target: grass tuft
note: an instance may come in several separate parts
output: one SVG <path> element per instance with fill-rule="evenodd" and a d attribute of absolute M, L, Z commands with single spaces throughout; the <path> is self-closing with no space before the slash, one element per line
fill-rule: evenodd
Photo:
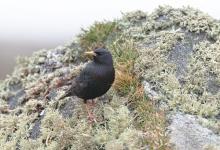
<path fill-rule="evenodd" d="M 118 109 L 114 111 L 110 106 L 108 110 L 106 106 L 104 110 L 110 111 L 106 117 L 111 116 L 108 119 L 107 126 L 103 129 L 98 127 L 95 138 L 97 142 L 107 149 L 115 148 L 118 149 L 123 149 L 124 145 L 128 144 L 130 148 L 134 149 L 137 145 L 141 143 L 142 147 L 148 146 L 153 149 L 169 149 L 168 143 L 168 139 L 165 133 L 166 124 L 165 113 L 157 108 L 155 104 L 146 97 L 141 81 L 139 77 L 139 72 L 134 72 L 134 66 L 135 62 L 139 55 L 134 40 L 123 35 L 123 33 L 117 33 L 117 35 L 111 43 L 107 43 L 106 47 L 111 51 L 114 60 L 116 72 L 116 76 L 115 81 L 113 85 L 113 89 L 114 93 L 113 100 L 116 94 L 117 104 L 119 100 L 125 102 L 120 104 Z M 105 41 L 111 32 L 116 29 L 115 24 L 109 22 L 104 24 L 102 23 L 97 23 L 93 26 L 88 31 L 84 31 L 80 38 L 81 46 L 87 49 L 93 49 L 95 45 L 96 47 L 101 44 L 105 44 Z M 135 143 L 130 142 L 125 142 L 121 137 L 127 136 L 128 137 L 133 136 L 138 134 L 140 132 L 142 137 Z M 123 121 L 123 117 L 128 116 L 128 113 L 130 117 L 129 122 Z M 127 113 L 123 111 L 121 113 L 119 110 L 130 110 Z M 123 129 L 127 127 L 132 126 L 131 129 L 125 130 Z M 124 140 L 131 140 L 128 138 Z"/>
<path fill-rule="evenodd" d="M 102 22 L 95 22 L 93 26 L 91 26 L 88 30 L 84 29 L 82 29 L 83 33 L 79 35 L 79 40 L 81 47 L 87 50 L 91 50 L 97 47 L 103 47 L 105 44 L 105 42 L 110 34 L 115 30 L 116 30 L 116 23 L 114 22 L 110 22 L 104 21 Z"/>
<path fill-rule="evenodd" d="M 161 149 L 165 150 L 170 148 L 168 144 L 168 139 L 166 133 L 166 119 L 165 112 L 157 107 L 152 100 L 150 100 L 145 94 L 143 85 L 141 83 L 140 77 L 140 72 L 134 72 L 134 66 L 135 62 L 138 57 L 138 52 L 133 40 L 121 38 L 119 38 L 109 47 L 112 52 L 113 56 L 115 60 L 116 74 L 116 78 L 113 86 L 114 90 L 116 90 L 118 94 L 122 95 L 128 99 L 128 104 L 129 108 L 131 108 L 133 116 L 133 124 L 137 130 L 142 131 L 144 134 L 143 144 L 144 143 L 152 149 Z"/>
<path fill-rule="evenodd" d="M 121 37 L 115 41 L 110 47 L 115 63 L 116 72 L 116 76 L 115 81 L 113 86 L 116 91 L 122 95 L 124 95 L 129 94 L 129 93 L 134 87 L 136 83 L 136 79 L 137 80 L 133 71 L 134 62 L 138 55 L 136 49 L 132 40 L 127 40 L 122 37 Z"/>

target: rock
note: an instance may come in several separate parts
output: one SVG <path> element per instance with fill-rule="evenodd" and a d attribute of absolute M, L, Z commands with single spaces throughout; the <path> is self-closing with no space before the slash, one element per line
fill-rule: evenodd
<path fill-rule="evenodd" d="M 170 137 L 170 141 L 174 146 L 176 150 L 200 150 L 204 149 L 208 147 L 211 147 L 216 150 L 220 148 L 220 137 L 215 134 L 210 130 L 200 125 L 196 117 L 195 116 L 181 113 L 176 113 L 171 115 L 170 120 L 171 124 L 168 128 Z"/>
<path fill-rule="evenodd" d="M 65 118 L 69 118 L 73 116 L 74 115 L 76 114 L 74 114 L 75 110 L 76 106 L 77 108 L 77 103 L 79 103 L 79 100 L 76 98 L 68 98 L 68 99 L 64 104 L 60 106 L 59 110 L 63 117 Z"/>
<path fill-rule="evenodd" d="M 21 104 L 24 98 L 23 96 L 25 95 L 25 91 L 22 89 L 18 91 L 17 91 L 15 95 L 9 97 L 8 100 L 9 109 L 13 109 L 17 107 L 17 106 Z"/>
<path fill-rule="evenodd" d="M 29 138 L 33 139 L 37 139 L 39 136 L 41 132 L 40 130 L 41 122 L 42 117 L 38 119 L 34 122 L 34 125 L 32 129 L 31 129 L 29 134 L 30 134 Z"/>
<path fill-rule="evenodd" d="M 75 97 L 71 97 L 59 100 L 60 94 L 65 92 L 64 88 L 59 86 L 63 80 L 68 84 L 81 70 L 76 68 L 86 62 L 81 55 L 85 51 L 80 46 L 80 40 L 72 43 L 49 50 L 40 50 L 36 52 L 30 57 L 20 58 L 14 72 L 3 81 L 0 81 L 0 104 L 2 107 L 0 125 L 0 145 L 5 149 L 54 149 L 54 147 L 58 149 L 105 149 L 119 146 L 122 149 L 157 149 L 161 145 L 166 147 L 170 142 L 176 150 L 220 149 L 220 143 L 220 72 L 219 68 L 220 64 L 220 23 L 206 14 L 191 8 L 172 8 L 167 6 L 165 7 L 160 7 L 150 14 L 140 11 L 125 14 L 121 19 L 114 21 L 117 27 L 109 36 L 101 32 L 105 28 L 105 24 L 98 25 L 98 30 L 94 30 L 97 26 L 92 26 L 94 32 L 85 31 L 89 36 L 89 43 L 97 38 L 98 40 L 102 36 L 106 37 L 104 43 L 111 49 L 123 49 L 125 44 L 129 50 L 125 57 L 130 59 L 130 51 L 137 48 L 138 55 L 134 63 L 134 72 L 142 81 L 146 95 L 154 102 L 147 107 L 154 108 L 148 112 L 154 117 L 145 119 L 148 123 L 139 126 L 144 126 L 143 131 L 135 127 L 136 122 L 142 124 L 144 121 L 139 118 L 137 110 L 132 112 L 135 108 L 129 106 L 128 98 L 133 96 L 132 94 L 127 97 L 119 97 L 115 91 L 110 92 L 110 97 L 101 97 L 103 103 L 100 102 L 94 111 L 98 115 L 97 119 L 102 122 L 92 126 L 88 123 L 84 106 L 82 101 Z M 167 127 L 170 140 L 169 142 L 165 134 L 166 126 L 165 113 L 169 114 Z M 106 114 L 107 107 L 112 111 L 112 117 L 108 118 Z M 121 126 L 123 123 L 123 117 L 129 118 L 125 126 Z M 130 90 L 136 94 L 135 87 L 128 85 Z M 118 113 L 116 112 L 124 107 L 127 112 Z M 204 123 L 199 122 L 198 117 L 206 120 Z M 116 127 L 109 126 L 112 121 Z M 118 50 L 115 55 L 121 56 Z M 138 140 L 136 133 L 141 134 Z M 131 50 L 127 44 L 132 44 Z M 116 132 L 120 126 L 121 132 Z M 120 85 L 127 87 L 127 83 Z M 37 107 L 39 102 L 43 106 Z M 100 34 L 95 34 L 99 30 Z M 96 137 L 96 142 L 92 137 Z M 117 133 L 113 137 L 113 133 Z M 123 41 L 128 40 L 128 43 Z M 162 109 L 166 111 L 160 111 Z"/>

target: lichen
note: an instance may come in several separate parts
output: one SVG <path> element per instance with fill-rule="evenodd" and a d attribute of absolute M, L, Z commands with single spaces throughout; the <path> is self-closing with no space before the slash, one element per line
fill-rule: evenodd
<path fill-rule="evenodd" d="M 219 97 L 220 89 L 219 65 L 220 59 L 219 44 L 220 23 L 203 12 L 188 7 L 175 9 L 168 6 L 160 7 L 150 14 L 140 11 L 125 13 L 122 18 L 111 22 L 97 22 L 90 28 L 84 31 L 79 35 L 77 40 L 63 46 L 48 50 L 39 50 L 30 57 L 19 57 L 13 73 L 0 83 L 0 147 L 6 149 L 102 149 L 170 149 L 166 129 L 167 124 L 166 117 L 166 111 L 180 111 L 200 116 L 202 124 L 220 133 L 219 126 L 220 102 Z M 86 50 L 104 46 L 110 50 L 113 56 L 116 73 L 115 83 L 105 96 L 99 98 L 93 112 L 96 116 L 96 123 L 88 122 L 85 106 L 82 100 L 76 97 L 71 97 L 58 100 L 68 88 L 71 82 L 79 73 L 85 65 L 85 60 L 81 54 Z M 150 95 L 151 90 L 156 93 L 156 97 Z M 147 83 L 149 91 L 145 90 L 144 84 Z"/>
<path fill-rule="evenodd" d="M 100 149 L 104 147 L 107 149 L 117 143 L 121 143 L 122 149 L 126 148 L 133 149 L 139 149 L 146 146 L 146 139 L 144 139 L 144 133 L 134 125 L 134 114 L 127 105 L 129 101 L 127 96 L 120 96 L 116 90 L 111 89 L 105 101 L 112 101 L 107 103 L 100 102 L 98 101 L 94 110 L 97 119 L 96 123 L 92 124 L 88 121 L 85 106 L 82 100 L 75 97 L 66 98 L 58 101 L 59 97 L 63 94 L 68 87 L 68 83 L 81 71 L 84 66 L 84 58 L 79 56 L 82 52 L 78 44 L 72 44 L 50 50 L 41 50 L 33 54 L 33 56 L 24 58 L 18 58 L 18 66 L 8 78 L 1 83 L 1 104 L 4 104 L 1 109 L 1 122 L 0 126 L 1 132 L 1 146 L 5 149 Z M 121 63 L 134 60 L 132 53 L 133 44 L 131 43 L 130 50 L 116 57 Z M 115 49 L 121 47 L 121 51 L 125 49 L 127 43 L 119 44 L 115 45 Z M 11 108 L 6 106 L 10 106 L 10 102 L 15 102 Z M 21 90 L 23 91 L 21 96 L 17 94 Z M 131 86 L 129 83 L 127 86 Z M 134 141 L 134 136 L 136 137 Z"/>
<path fill-rule="evenodd" d="M 146 21 L 139 21 L 140 24 L 134 24 L 133 22 L 126 19 L 122 20 L 131 28 L 125 29 L 125 33 L 132 28 L 136 28 L 136 34 L 143 34 L 143 31 L 146 31 L 144 35 L 141 35 L 142 39 L 137 41 L 138 45 L 138 52 L 140 55 L 137 59 L 135 65 L 135 71 L 140 73 L 142 78 L 150 84 L 152 90 L 158 93 L 158 96 L 156 100 L 160 105 L 167 105 L 172 110 L 176 110 L 201 116 L 210 118 L 210 122 L 214 117 L 218 124 L 219 120 L 216 118 L 220 114 L 219 110 L 220 106 L 219 93 L 219 64 L 218 60 L 219 52 L 219 36 L 220 26 L 219 22 L 200 11 L 188 7 L 180 9 L 176 9 L 169 7 L 159 7 L 156 11 L 146 17 Z M 132 38 L 137 40 L 137 36 Z M 128 33 L 127 36 L 131 36 Z"/>

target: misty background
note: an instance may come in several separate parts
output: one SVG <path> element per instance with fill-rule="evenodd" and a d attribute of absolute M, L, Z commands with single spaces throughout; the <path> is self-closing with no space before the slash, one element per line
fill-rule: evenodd
<path fill-rule="evenodd" d="M 220 19 L 220 11 L 218 1 L 210 0 L 197 0 L 193 1 L 187 0 L 138 0 L 133 1 L 123 0 L 113 0 L 109 1 L 99 0 L 82 0 L 78 1 L 68 0 L 40 0 L 36 1 L 30 0 L 0 0 L 0 75 L 0 79 L 4 79 L 6 75 L 11 73 L 15 64 L 15 58 L 18 56 L 30 56 L 35 51 L 39 49 L 49 49 L 54 48 L 59 45 L 62 45 L 72 40 L 76 35 L 80 33 L 81 28 L 86 28 L 93 24 L 95 21 L 112 20 L 121 17 L 121 13 L 130 11 L 139 10 L 151 12 L 160 5 L 169 5 L 173 7 L 191 6 L 192 7 L 197 8 L 207 13 L 216 19 Z"/>

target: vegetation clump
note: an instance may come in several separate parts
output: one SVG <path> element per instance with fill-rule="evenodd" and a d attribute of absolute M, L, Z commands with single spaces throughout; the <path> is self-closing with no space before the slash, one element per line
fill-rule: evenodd
<path fill-rule="evenodd" d="M 110 22 L 97 22 L 78 36 L 78 41 L 54 49 L 37 51 L 30 57 L 18 58 L 18 63 L 13 73 L 0 83 L 0 147 L 4 149 L 105 149 L 159 149 L 163 150 L 171 149 L 166 131 L 167 123 L 167 113 L 172 110 L 198 115 L 202 118 L 206 118 L 206 122 L 201 119 L 201 123 L 220 133 L 219 124 L 220 104 L 219 95 L 220 91 L 219 72 L 219 38 L 220 24 L 209 16 L 197 10 L 190 8 L 175 9 L 168 6 L 160 7 L 151 14 L 139 11 L 124 14 L 121 19 Z M 84 104 L 78 97 L 71 97 L 58 100 L 68 87 L 68 83 L 78 74 L 83 67 L 85 60 L 81 56 L 82 52 L 104 46 L 110 50 L 113 56 L 116 73 L 116 78 L 113 86 L 105 96 L 99 98 L 93 112 L 96 116 L 96 122 L 92 124 L 88 122 Z"/>

